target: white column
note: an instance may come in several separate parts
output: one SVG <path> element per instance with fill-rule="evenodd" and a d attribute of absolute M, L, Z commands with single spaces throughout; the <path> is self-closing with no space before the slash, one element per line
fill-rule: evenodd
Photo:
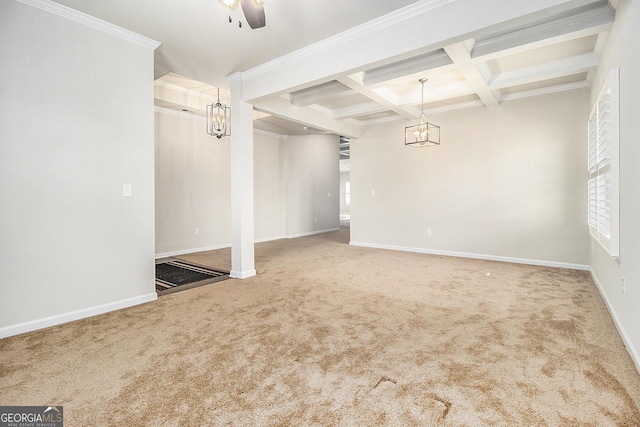
<path fill-rule="evenodd" d="M 230 92 L 231 100 L 231 138 L 230 143 L 231 173 L 231 225 L 232 261 L 230 276 L 234 278 L 246 278 L 256 275 L 254 256 L 254 194 L 253 171 L 253 105 L 242 101 L 242 77 L 240 72 L 226 77 L 231 86 Z"/>

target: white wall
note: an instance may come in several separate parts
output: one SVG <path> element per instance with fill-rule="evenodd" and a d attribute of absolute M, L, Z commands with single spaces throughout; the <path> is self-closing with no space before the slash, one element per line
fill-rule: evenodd
<path fill-rule="evenodd" d="M 590 264 L 594 278 L 606 300 L 623 337 L 640 370 L 640 176 L 640 35 L 640 2 L 636 0 L 621 0 L 618 5 L 615 23 L 607 38 L 601 57 L 601 64 L 595 77 L 591 92 L 591 105 L 593 104 L 609 73 L 612 68 L 620 68 L 620 257 L 619 262 L 614 261 L 598 244 L 590 243 Z M 622 290 L 622 280 L 624 276 L 626 284 L 624 294 Z"/>
<path fill-rule="evenodd" d="M 286 221 L 285 212 L 285 170 L 284 166 L 285 150 L 284 137 L 273 134 L 254 132 L 254 236 L 257 241 L 266 240 L 271 240 L 285 237 L 285 225 Z"/>
<path fill-rule="evenodd" d="M 156 241 L 156 255 L 167 256 L 175 252 L 198 251 L 228 246 L 230 239 L 230 163 L 229 138 L 218 139 L 207 134 L 204 118 L 192 113 L 156 108 L 155 119 L 156 136 L 155 143 Z"/>
<path fill-rule="evenodd" d="M 193 114 L 156 108 L 156 168 L 155 173 L 156 189 L 156 258 L 230 246 L 230 196 L 231 192 L 229 138 L 219 140 L 206 134 L 203 118 Z M 254 134 L 254 230 L 256 242 L 291 237 L 339 228 L 339 172 L 337 136 L 313 135 L 286 137 L 257 130 Z M 195 235 L 195 228 L 199 229 L 199 235 Z"/>
<path fill-rule="evenodd" d="M 587 91 L 574 91 L 505 103 L 498 107 L 466 109 L 428 116 L 429 120 L 441 126 L 441 146 L 418 148 L 404 146 L 404 122 L 382 125 L 372 128 L 361 139 L 351 140 L 351 240 L 353 244 L 438 253 L 586 268 L 588 242 L 584 198 L 586 193 L 585 172 L 585 121 L 589 108 Z M 427 237 L 428 227 L 433 234 Z"/>
<path fill-rule="evenodd" d="M 155 299 L 154 273 L 153 78 L 153 48 L 118 37 L 22 3 L 6 0 L 0 3 L 0 195 L 0 337 L 11 335 Z M 124 183 L 133 184 L 133 197 L 123 197 Z"/>
<path fill-rule="evenodd" d="M 303 136 L 289 136 L 285 143 L 286 193 L 286 234 L 291 237 L 320 231 L 336 229 L 340 228 L 339 217 L 339 137 L 335 135 L 307 135 Z"/>

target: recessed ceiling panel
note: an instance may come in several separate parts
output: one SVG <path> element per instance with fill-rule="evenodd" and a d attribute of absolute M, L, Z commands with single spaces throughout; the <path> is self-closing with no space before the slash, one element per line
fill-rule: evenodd
<path fill-rule="evenodd" d="M 459 104 L 465 104 L 471 102 L 478 101 L 481 99 L 475 94 L 471 94 L 469 95 L 452 98 L 444 99 L 437 101 L 433 102 L 425 103 L 425 110 L 439 108 L 452 105 Z"/>
<path fill-rule="evenodd" d="M 317 103 L 319 105 L 325 108 L 332 110 L 354 106 L 360 104 L 371 102 L 371 100 L 363 95 L 356 93 L 347 95 L 332 98 L 332 99 Z"/>
<path fill-rule="evenodd" d="M 380 112 L 378 113 L 365 115 L 357 117 L 357 120 L 364 121 L 376 120 L 385 118 L 398 117 L 400 117 L 395 112 L 391 111 L 383 111 L 385 112 Z"/>
<path fill-rule="evenodd" d="M 517 93 L 527 91 L 540 89 L 548 87 L 558 86 L 576 82 L 585 81 L 587 76 L 586 72 L 545 80 L 544 80 L 522 85 L 514 86 L 501 89 L 501 91 L 504 95 Z"/>
<path fill-rule="evenodd" d="M 556 44 L 535 49 L 495 59 L 487 62 L 487 64 L 492 74 L 496 74 L 535 66 L 559 60 L 568 57 L 574 56 L 594 51 L 597 35 L 593 35 L 587 37 L 571 40 Z"/>
<path fill-rule="evenodd" d="M 410 75 L 387 82 L 385 87 L 397 94 L 399 98 L 407 97 L 413 94 L 420 96 L 421 86 L 418 79 L 427 78 L 425 85 L 425 99 L 427 99 L 429 91 L 436 91 L 448 86 L 455 85 L 466 82 L 466 79 L 458 69 L 449 66 L 445 68 L 437 70 L 433 70 L 427 73 L 417 74 Z"/>

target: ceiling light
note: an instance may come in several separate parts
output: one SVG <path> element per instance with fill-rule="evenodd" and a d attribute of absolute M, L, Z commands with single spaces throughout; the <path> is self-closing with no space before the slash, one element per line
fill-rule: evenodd
<path fill-rule="evenodd" d="M 240 3 L 242 10 L 247 22 L 252 29 L 256 29 L 264 27 L 266 24 L 265 12 L 263 7 L 269 0 L 239 0 L 220 0 L 221 3 L 233 11 L 237 8 L 238 3 Z M 233 20 L 231 16 L 228 17 L 230 24 Z M 242 22 L 240 21 L 238 26 L 242 27 Z"/>
<path fill-rule="evenodd" d="M 436 145 L 440 145 L 440 127 L 431 123 L 427 122 L 424 112 L 424 84 L 428 79 L 423 78 L 418 81 L 422 86 L 422 93 L 421 112 L 418 124 L 405 127 L 405 145 L 416 147 L 420 147 Z"/>
<path fill-rule="evenodd" d="M 249 26 L 253 29 L 263 28 L 266 24 L 266 20 L 264 7 L 262 5 L 266 2 L 263 0 L 241 0 L 240 4 L 244 15 Z"/>
<path fill-rule="evenodd" d="M 222 3 L 229 8 L 233 10 L 237 7 L 237 1 L 239 0 L 220 0 L 221 4 Z"/>
<path fill-rule="evenodd" d="M 219 94 L 220 90 L 218 87 L 218 97 L 217 102 L 206 106 L 206 121 L 207 133 L 212 136 L 216 136 L 219 140 L 223 137 L 230 136 L 230 117 L 231 109 L 225 105 L 221 104 Z"/>

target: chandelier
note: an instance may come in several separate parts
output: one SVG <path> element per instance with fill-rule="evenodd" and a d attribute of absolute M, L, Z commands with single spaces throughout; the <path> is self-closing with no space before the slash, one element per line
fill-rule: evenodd
<path fill-rule="evenodd" d="M 424 112 L 424 83 L 428 80 L 425 78 L 420 78 L 419 82 L 422 86 L 421 113 L 419 119 L 419 123 L 415 125 L 405 127 L 405 145 L 415 147 L 423 147 L 436 145 L 440 145 L 440 127 L 434 124 L 427 122 Z"/>
<path fill-rule="evenodd" d="M 218 97 L 217 102 L 206 106 L 206 121 L 207 133 L 212 136 L 215 136 L 219 139 L 231 135 L 230 128 L 230 120 L 231 108 L 221 103 L 219 94 L 220 90 L 218 87 Z"/>

